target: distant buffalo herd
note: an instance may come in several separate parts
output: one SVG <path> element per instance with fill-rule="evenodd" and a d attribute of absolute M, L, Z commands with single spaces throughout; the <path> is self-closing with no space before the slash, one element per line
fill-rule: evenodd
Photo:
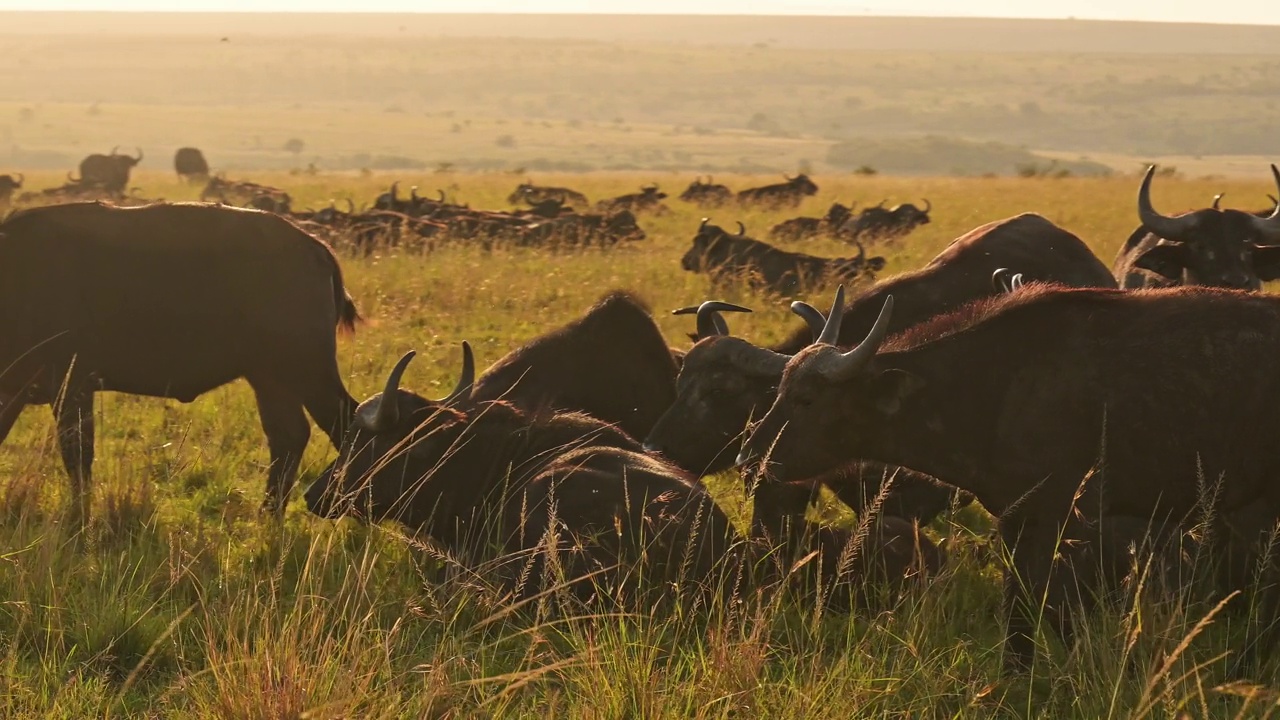
<path fill-rule="evenodd" d="M 665 195 L 655 186 L 594 205 L 574 190 L 522 184 L 509 198 L 516 211 L 484 211 L 391 187 L 367 209 L 293 211 L 287 192 L 206 176 L 205 204 L 71 202 L 17 210 L 0 223 L 0 314 L 9 319 L 0 350 L 0 441 L 27 404 L 51 405 L 78 514 L 87 513 L 93 455 L 94 392 L 108 390 L 188 401 L 241 377 L 254 391 L 270 454 L 265 506 L 282 513 L 314 420 L 339 453 L 304 494 L 315 515 L 400 522 L 520 600 L 567 589 L 565 602 L 636 604 L 680 584 L 715 597 L 788 581 L 787 565 L 761 561 L 777 548 L 792 559 L 812 557 L 825 602 L 872 603 L 871 586 L 896 588 L 940 568 L 945 553 L 918 529 L 948 509 L 976 501 L 995 517 L 1011 562 L 1005 573 L 1006 667 L 1015 673 L 1032 663 L 1038 608 L 1067 645 L 1074 641 L 1077 615 L 1150 560 L 1173 574 L 1188 552 L 1216 569 L 1205 582 L 1218 598 L 1240 589 L 1254 606 L 1233 670 L 1248 674 L 1280 645 L 1280 557 L 1268 545 L 1280 516 L 1280 407 L 1269 364 L 1280 355 L 1280 299 L 1257 292 L 1280 275 L 1280 208 L 1256 213 L 1211 207 L 1169 217 L 1151 206 L 1152 167 L 1138 188 L 1137 227 L 1109 269 L 1077 236 L 1033 212 L 996 220 L 960 236 L 922 268 L 876 281 L 885 259 L 867 256 L 860 242 L 895 237 L 928 221 L 931 204 L 833 211 L 775 226 L 770 237 L 791 241 L 824 234 L 859 245 L 856 257 L 826 258 L 787 252 L 703 220 L 681 265 L 724 282 L 748 282 L 789 297 L 827 281 L 843 282 L 826 314 L 802 300 L 789 305 L 800 321 L 791 337 L 766 348 L 731 334 L 728 319 L 751 308 L 709 299 L 675 311 L 693 317 L 692 347 L 671 347 L 645 304 L 629 291 L 611 291 L 579 319 L 517 348 L 481 373 L 465 340 L 458 383 L 446 397 L 431 399 L 409 389 L 414 351 L 392 364 L 382 391 L 359 403 L 346 390 L 336 361 L 336 328 L 351 332 L 361 320 L 327 236 L 370 252 L 389 232 L 485 245 L 602 246 L 645 238 L 635 215 L 660 212 Z M 818 187 L 803 175 L 735 194 L 700 177 L 680 197 L 688 202 L 793 207 Z M 750 525 L 738 529 L 698 479 L 734 471 L 754 493 Z M 857 529 L 814 527 L 805 517 L 823 487 L 859 513 Z M 113 154 L 80 169 L 81 184 L 113 169 L 112 192 L 123 192 L 135 157 Z"/>

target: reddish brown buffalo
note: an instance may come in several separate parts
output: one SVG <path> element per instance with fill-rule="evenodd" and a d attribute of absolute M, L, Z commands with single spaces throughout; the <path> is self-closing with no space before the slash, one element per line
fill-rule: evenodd
<path fill-rule="evenodd" d="M 1068 645 L 1072 639 L 1071 608 L 1089 599 L 1096 579 L 1084 550 L 1096 543 L 1105 517 L 1138 518 L 1170 530 L 1209 517 L 1225 566 L 1241 566 L 1241 545 L 1254 545 L 1280 518 L 1280 444 L 1279 379 L 1267 368 L 1280 351 L 1280 298 L 1198 287 L 1130 292 L 1034 284 L 918 325 L 886 342 L 896 303 L 888 297 L 879 319 L 858 347 L 845 352 L 829 344 L 835 328 L 787 362 L 776 400 L 746 441 L 740 462 L 766 457 L 769 475 L 781 481 L 816 476 L 864 458 L 911 467 L 970 491 L 998 519 L 1001 536 L 1012 553 L 1014 572 L 1006 573 L 1007 665 L 1027 667 L 1034 655 L 1032 610 L 1045 601 L 1047 615 Z M 1249 658 L 1273 649 L 1276 629 L 1254 627 L 1242 654 Z M 1211 514 L 1202 507 L 1203 478 L 1222 478 Z M 1264 591 L 1259 615 L 1267 625 L 1277 616 L 1276 592 Z M 837 299 L 829 326 L 838 322 L 842 309 Z"/>
<path fill-rule="evenodd" d="M 0 224 L 0 263 L 6 278 L 0 285 L 0 369 L 0 442 L 6 436 L 25 404 L 52 404 L 63 459 L 78 494 L 87 503 L 93 452 L 93 393 L 99 389 L 189 401 L 234 379 L 245 378 L 254 389 L 271 456 L 267 503 L 281 508 L 310 433 L 304 407 L 337 447 L 355 404 L 344 387 L 336 362 L 335 325 L 351 329 L 358 317 L 330 248 L 287 221 L 267 213 L 198 204 L 180 204 L 119 208 L 96 203 L 77 203 L 19 211 Z"/>

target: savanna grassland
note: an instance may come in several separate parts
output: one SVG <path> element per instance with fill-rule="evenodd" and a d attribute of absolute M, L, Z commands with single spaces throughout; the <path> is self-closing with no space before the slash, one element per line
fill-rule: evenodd
<path fill-rule="evenodd" d="M 988 542 L 989 521 L 977 506 L 947 515 L 927 530 L 936 539 L 948 539 L 951 559 L 944 571 L 875 616 L 821 612 L 787 595 L 769 601 L 742 594 L 715 608 L 559 617 L 511 607 L 480 573 L 467 572 L 397 528 L 316 519 L 296 497 L 281 523 L 259 514 L 267 456 L 250 390 L 238 382 L 186 404 L 99 394 L 95 505 L 89 525 L 76 531 L 61 511 L 66 484 L 47 411 L 31 407 L 0 451 L 0 717 L 295 718 L 469 718 L 514 717 L 625 718 L 1068 718 L 1263 717 L 1275 706 L 1280 680 L 1271 670 L 1256 683 L 1222 685 L 1238 621 L 1199 602 L 1141 602 L 1096 612 L 1081 628 L 1081 642 L 1069 652 L 1047 635 L 1031 676 L 1004 678 L 1000 674 L 999 551 Z M 683 348 L 692 322 L 664 311 L 712 297 L 750 304 L 757 312 L 730 318 L 734 332 L 762 344 L 779 338 L 798 324 L 781 298 L 711 288 L 706 279 L 681 271 L 678 261 L 703 213 L 673 201 L 671 215 L 641 218 L 649 239 L 617 249 L 563 254 L 450 246 L 427 254 L 397 250 L 341 259 L 349 287 L 367 322 L 339 343 L 339 363 L 352 393 L 363 398 L 379 388 L 389 367 L 408 348 L 420 352 L 404 383 L 428 396 L 444 396 L 457 378 L 460 341 L 469 340 L 483 367 L 521 343 L 579 315 L 611 288 L 631 288 L 650 302 L 669 342 Z M 819 175 L 820 192 L 800 212 L 820 215 L 832 201 L 932 200 L 935 221 L 901 242 L 871 248 L 889 257 L 888 274 L 917 267 L 958 235 L 982 222 L 1034 210 L 1080 235 L 1107 261 L 1134 226 L 1137 178 L 902 178 Z M 248 178 L 289 189 L 298 208 L 348 198 L 368 202 L 394 178 L 481 208 L 502 208 L 519 174 L 321 174 L 253 173 Z M 1219 191 L 1244 207 L 1262 206 L 1269 188 L 1259 167 L 1257 181 L 1158 179 L 1154 202 L 1167 212 L 1205 204 Z M 678 191 L 692 176 L 645 172 L 535 176 L 540 181 L 577 187 L 596 200 L 653 181 Z M 142 171 L 133 181 L 147 197 L 192 198 L 199 192 L 164 173 Z M 725 208 L 711 214 L 723 226 L 739 219 L 758 234 L 786 215 Z M 313 436 L 300 480 L 306 484 L 336 453 Z M 717 497 L 740 516 L 743 491 L 729 476 L 710 480 Z M 803 246 L 818 255 L 850 252 L 831 241 Z M 61 174 L 32 172 L 31 186 L 58 183 Z M 765 178 L 734 176 L 727 181 L 738 189 Z M 825 305 L 831 288 L 821 288 L 808 298 Z"/>

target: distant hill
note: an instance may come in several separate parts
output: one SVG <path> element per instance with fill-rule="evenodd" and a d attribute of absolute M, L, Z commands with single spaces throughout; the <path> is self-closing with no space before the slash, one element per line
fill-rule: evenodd
<path fill-rule="evenodd" d="M 318 35 L 507 37 L 534 39 L 562 39 L 721 46 L 766 44 L 777 47 L 842 50 L 968 52 L 1236 54 L 1280 54 L 1280 27 L 1067 20 L 1025 20 L 958 18 L 599 15 L 362 14 L 280 13 L 128 13 L 0 12 L 0 34 L 189 35 Z"/>

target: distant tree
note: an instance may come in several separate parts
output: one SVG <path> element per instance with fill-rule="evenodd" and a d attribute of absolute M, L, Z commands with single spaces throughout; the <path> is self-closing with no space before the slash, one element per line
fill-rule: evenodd
<path fill-rule="evenodd" d="M 291 138 L 283 144 L 283 149 L 291 154 L 298 155 L 305 149 L 305 142 L 298 138 Z"/>

